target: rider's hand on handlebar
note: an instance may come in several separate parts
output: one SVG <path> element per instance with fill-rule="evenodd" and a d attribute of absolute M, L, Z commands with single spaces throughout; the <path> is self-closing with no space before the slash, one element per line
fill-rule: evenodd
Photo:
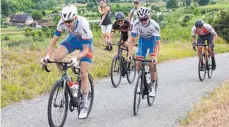
<path fill-rule="evenodd" d="M 42 64 L 46 64 L 50 58 L 50 55 L 46 55 L 46 57 L 42 58 L 41 61 Z"/>
<path fill-rule="evenodd" d="M 158 57 L 154 57 L 152 60 L 153 65 L 154 64 L 157 64 L 158 63 L 157 58 Z"/>
<path fill-rule="evenodd" d="M 79 66 L 79 62 L 78 62 L 76 57 L 72 58 L 71 59 L 72 63 L 71 66 L 78 68 Z"/>
<path fill-rule="evenodd" d="M 133 56 L 132 55 L 128 55 L 127 60 L 129 62 L 133 60 Z"/>
<path fill-rule="evenodd" d="M 194 48 L 198 45 L 196 44 L 198 43 L 194 42 L 192 44 L 194 50 L 196 51 L 196 48 Z"/>

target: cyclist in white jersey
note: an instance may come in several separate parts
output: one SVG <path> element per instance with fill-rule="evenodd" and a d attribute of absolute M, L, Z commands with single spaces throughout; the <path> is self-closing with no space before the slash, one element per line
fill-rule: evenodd
<path fill-rule="evenodd" d="M 153 90 L 154 86 L 156 80 L 157 74 L 158 73 L 153 71 L 154 67 L 153 64 L 157 64 L 157 58 L 159 53 L 160 47 L 160 28 L 158 23 L 150 18 L 149 8 L 141 7 L 138 11 L 137 9 L 138 20 L 135 21 L 133 28 L 131 32 L 130 43 L 128 46 L 129 51 L 128 58 L 130 61 L 132 58 L 132 53 L 133 45 L 135 45 L 137 36 L 139 36 L 138 45 L 138 51 L 136 55 L 136 58 L 141 59 L 145 59 L 147 51 L 149 48 L 149 52 L 150 58 L 152 61 L 151 65 L 150 63 L 151 73 L 151 80 L 152 78 L 151 85 Z M 137 62 L 136 65 L 136 69 L 138 73 L 140 70 L 140 62 Z M 151 91 L 149 94 L 149 96 L 155 96 L 155 92 L 156 91 L 152 90 Z"/>
<path fill-rule="evenodd" d="M 68 5 L 62 9 L 61 16 L 61 18 L 58 23 L 56 33 L 55 31 L 54 36 L 51 40 L 48 48 L 46 57 L 41 60 L 43 61 L 41 62 L 49 60 L 54 50 L 54 48 L 61 35 L 63 31 L 65 31 L 69 33 L 67 37 L 62 42 L 59 47 L 54 54 L 54 61 L 60 61 L 68 54 L 72 53 L 72 52 L 77 49 L 81 51 L 80 52 L 77 57 L 72 59 L 73 61 L 73 66 L 77 66 L 78 64 L 77 59 L 80 60 L 80 65 L 81 71 L 80 71 L 82 82 L 82 101 L 81 110 L 79 116 L 79 118 L 86 118 L 87 116 L 87 109 L 88 87 L 88 72 L 91 66 L 92 60 L 92 33 L 89 26 L 89 23 L 86 18 L 77 15 L 77 9 L 76 7 L 72 5 Z M 62 70 L 61 67 L 57 67 L 61 70 Z"/>

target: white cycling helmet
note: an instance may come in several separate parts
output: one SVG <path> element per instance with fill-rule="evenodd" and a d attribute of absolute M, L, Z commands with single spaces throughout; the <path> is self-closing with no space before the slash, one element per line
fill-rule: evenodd
<path fill-rule="evenodd" d="M 67 21 L 72 20 L 76 15 L 77 17 L 77 8 L 75 6 L 71 5 L 68 5 L 64 7 L 61 12 L 61 16 L 62 20 Z"/>
<path fill-rule="evenodd" d="M 150 10 L 149 9 L 145 7 L 142 7 L 137 10 L 137 14 L 138 18 L 142 18 L 149 17 L 150 13 Z"/>

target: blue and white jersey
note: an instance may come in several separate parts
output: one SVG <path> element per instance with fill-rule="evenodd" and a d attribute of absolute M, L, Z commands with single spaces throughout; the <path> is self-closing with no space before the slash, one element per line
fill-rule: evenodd
<path fill-rule="evenodd" d="M 147 26 L 143 26 L 141 22 L 138 20 L 135 21 L 133 28 L 131 32 L 131 36 L 136 37 L 138 35 L 142 38 L 150 38 L 154 36 L 155 37 L 159 37 L 160 35 L 160 29 L 159 24 L 155 21 L 151 19 L 150 20 L 150 21 L 148 25 Z"/>
<path fill-rule="evenodd" d="M 77 38 L 79 38 L 85 40 L 91 39 L 92 37 L 92 31 L 91 31 L 89 23 L 86 18 L 81 16 L 77 16 L 77 21 L 76 19 L 75 25 L 73 30 L 68 30 L 68 29 L 65 24 L 63 20 L 61 19 L 60 19 L 58 24 L 57 27 L 57 31 L 55 33 L 56 36 L 60 36 L 63 31 L 65 31 L 70 32 L 68 33 Z"/>

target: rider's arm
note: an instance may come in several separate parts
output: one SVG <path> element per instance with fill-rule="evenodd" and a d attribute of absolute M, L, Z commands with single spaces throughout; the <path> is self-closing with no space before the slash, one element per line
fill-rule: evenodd
<path fill-rule="evenodd" d="M 192 34 L 191 32 L 192 36 L 192 41 L 193 43 L 196 42 L 196 37 L 195 39 L 196 33 L 196 27 L 194 25 L 192 28 Z"/>
<path fill-rule="evenodd" d="M 88 54 L 89 52 L 89 44 L 92 43 L 91 40 L 92 36 L 89 24 L 89 22 L 84 18 L 82 22 L 82 30 L 83 28 L 82 33 L 82 39 L 81 41 L 83 42 L 81 42 L 83 46 L 83 51 L 79 53 L 78 57 L 77 58 L 78 60 L 82 58 Z"/>
<path fill-rule="evenodd" d="M 137 32 L 138 34 L 138 27 L 137 26 L 138 22 L 135 22 L 135 23 L 131 32 L 131 35 L 129 41 L 130 41 L 128 45 L 128 56 L 132 55 L 133 54 L 132 51 L 133 47 L 136 43 L 136 39 L 138 35 Z"/>
<path fill-rule="evenodd" d="M 159 54 L 160 46 L 161 45 L 160 42 L 160 27 L 158 23 L 154 22 L 155 28 L 154 36 L 156 41 L 156 44 L 154 54 L 153 52 L 152 56 L 157 58 Z"/>
<path fill-rule="evenodd" d="M 213 41 L 214 43 L 217 38 L 217 34 L 212 26 L 208 24 L 205 25 L 207 30 L 210 31 L 211 34 L 213 34 Z"/>
<path fill-rule="evenodd" d="M 133 53 L 133 46 L 136 44 L 136 40 L 137 36 L 133 37 L 135 36 L 130 36 L 130 41 L 128 45 L 128 56 L 132 55 Z"/>

